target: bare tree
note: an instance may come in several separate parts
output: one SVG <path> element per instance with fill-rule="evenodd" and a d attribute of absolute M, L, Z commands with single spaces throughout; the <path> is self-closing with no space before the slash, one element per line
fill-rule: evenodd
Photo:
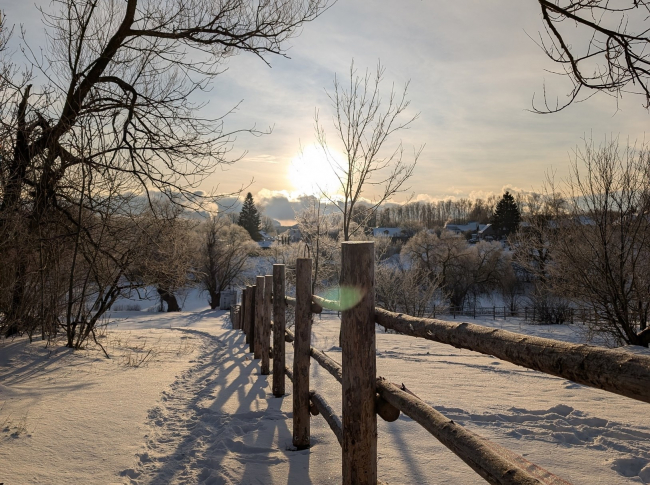
<path fill-rule="evenodd" d="M 363 224 L 354 225 L 353 216 L 358 220 L 366 221 L 372 217 L 380 205 L 399 191 L 404 190 L 403 185 L 412 174 L 423 147 L 415 150 L 411 164 L 404 161 L 403 146 L 401 142 L 389 149 L 387 145 L 397 132 L 406 129 L 418 118 L 418 114 L 410 116 L 406 112 L 411 102 L 407 100 L 408 82 L 401 92 L 396 92 L 392 86 L 387 102 L 381 98 L 381 87 L 386 69 L 379 63 L 373 76 L 368 70 L 363 77 L 359 76 L 352 61 L 349 74 L 349 83 L 342 84 L 335 76 L 333 93 L 328 93 L 333 108 L 333 126 L 336 138 L 340 142 L 345 159 L 341 161 L 334 156 L 326 135 L 326 128 L 320 123 L 318 111 L 315 117 L 316 138 L 338 179 L 343 200 L 339 202 L 332 200 L 342 213 L 343 238 L 346 242 Z M 360 205 L 362 194 L 371 187 L 378 188 L 379 193 L 370 204 Z"/>
<path fill-rule="evenodd" d="M 650 330 L 647 325 L 650 314 L 650 212 L 650 153 L 646 147 L 636 149 L 630 146 L 620 147 L 617 140 L 611 140 L 599 147 L 587 141 L 583 149 L 576 151 L 572 176 L 562 189 L 569 207 L 569 216 L 556 216 L 556 227 L 550 239 L 553 264 L 548 267 L 554 285 L 560 293 L 580 304 L 591 306 L 598 318 L 590 324 L 596 331 L 616 344 L 625 343 L 646 346 L 650 344 Z"/>
<path fill-rule="evenodd" d="M 500 243 L 482 241 L 474 245 L 468 245 L 464 238 L 445 231 L 439 236 L 426 231 L 422 231 L 406 243 L 402 251 L 402 256 L 412 264 L 425 272 L 433 282 L 438 280 L 442 289 L 448 295 L 451 305 L 462 307 L 470 295 L 475 297 L 498 288 L 502 276 L 510 271 L 510 259 L 504 254 Z"/>
<path fill-rule="evenodd" d="M 261 218 L 261 230 L 263 231 L 270 236 L 277 235 L 277 232 L 276 227 L 272 218 L 263 215 Z"/>
<path fill-rule="evenodd" d="M 177 291 L 193 283 L 196 270 L 195 263 L 195 253 L 198 245 L 196 235 L 194 231 L 198 223 L 184 216 L 182 207 L 167 200 L 163 199 L 154 202 L 138 220 L 139 229 L 146 244 L 146 249 L 135 264 L 137 274 L 143 285 L 154 286 L 161 299 L 167 306 L 167 312 L 173 312 L 181 310 L 177 297 Z"/>
<path fill-rule="evenodd" d="M 467 247 L 467 243 L 462 237 L 454 235 L 448 231 L 443 231 L 440 236 L 427 231 L 421 231 L 408 241 L 404 246 L 402 250 L 402 255 L 407 258 L 411 263 L 424 269 L 433 278 L 440 277 L 443 287 L 447 285 L 448 279 L 453 267 L 462 256 Z"/>
<path fill-rule="evenodd" d="M 641 95 L 645 100 L 646 108 L 650 107 L 650 40 L 648 36 L 650 3 L 643 0 L 625 0 L 614 2 L 607 0 L 538 0 L 546 32 L 546 38 L 540 37 L 539 44 L 550 58 L 564 69 L 560 72 L 571 80 L 572 86 L 566 101 L 549 104 L 545 91 L 543 109 L 533 109 L 545 113 L 559 111 L 576 101 L 583 90 L 589 91 L 587 97 L 599 92 L 605 92 L 617 98 L 625 92 Z"/>
<path fill-rule="evenodd" d="M 82 224 L 96 219 L 88 215 L 106 198 L 105 193 L 78 189 L 81 178 L 97 187 L 121 179 L 122 191 L 113 195 L 114 204 L 121 193 L 125 201 L 134 193 L 143 193 L 152 200 L 152 193 L 161 193 L 176 205 L 197 206 L 213 197 L 196 195 L 194 188 L 220 165 L 231 163 L 238 158 L 229 156 L 234 134 L 225 130 L 224 117 L 206 118 L 197 97 L 222 72 L 224 59 L 246 51 L 267 62 L 266 55 L 285 55 L 285 43 L 306 22 L 315 19 L 327 6 L 327 0 L 285 0 L 257 2 L 249 0 L 197 1 L 187 2 L 179 0 L 106 2 L 57 0 L 41 11 L 46 28 L 48 43 L 36 56 L 26 44 L 28 60 L 27 77 L 31 68 L 40 74 L 28 83 L 23 73 L 0 57 L 0 216 L 0 234 L 12 243 L 0 246 L 0 257 L 10 268 L 4 268 L 0 314 L 18 328 L 32 317 L 27 313 L 34 274 L 43 279 L 39 285 L 43 289 L 47 273 L 33 263 L 46 239 L 58 237 L 52 227 L 62 220 L 73 227 L 59 225 L 67 242 L 77 249 L 82 241 L 106 256 L 100 235 Z M 7 41 L 4 17 L 0 34 L 0 56 Z"/>
<path fill-rule="evenodd" d="M 340 268 L 340 245 L 335 238 L 338 233 L 337 215 L 328 213 L 327 205 L 316 197 L 312 197 L 309 206 L 296 214 L 295 218 L 299 226 L 302 240 L 306 246 L 307 253 L 313 260 L 312 293 L 338 283 Z"/>
<path fill-rule="evenodd" d="M 400 263 L 379 263 L 375 271 L 375 280 L 376 296 L 378 304 L 389 311 L 400 312 L 419 317 L 435 316 L 434 305 L 442 295 L 440 289 L 440 282 L 438 278 L 431 278 L 429 273 L 417 266 L 410 267 Z"/>
<path fill-rule="evenodd" d="M 214 309 L 219 307 L 221 292 L 237 281 L 249 262 L 249 257 L 257 253 L 258 247 L 244 228 L 236 224 L 231 223 L 228 217 L 214 216 L 201 227 L 202 240 L 201 247 L 200 281 L 202 289 L 208 293 L 210 307 Z"/>

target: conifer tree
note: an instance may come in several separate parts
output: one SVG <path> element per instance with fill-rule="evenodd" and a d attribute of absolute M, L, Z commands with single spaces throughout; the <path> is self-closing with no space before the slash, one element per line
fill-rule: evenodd
<path fill-rule="evenodd" d="M 498 234 L 508 235 L 517 230 L 521 219 L 521 215 L 520 210 L 512 195 L 507 190 L 497 204 L 495 211 L 492 217 L 492 221 Z"/>
<path fill-rule="evenodd" d="M 260 223 L 261 225 L 260 215 L 256 207 L 251 193 L 249 192 L 246 196 L 245 200 L 242 206 L 242 209 L 239 216 L 238 224 L 247 230 L 254 241 L 260 241 L 262 238 L 260 234 Z"/>

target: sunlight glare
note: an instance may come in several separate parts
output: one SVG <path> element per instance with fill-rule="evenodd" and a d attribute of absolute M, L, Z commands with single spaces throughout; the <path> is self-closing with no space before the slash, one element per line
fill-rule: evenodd
<path fill-rule="evenodd" d="M 335 169 L 342 164 L 344 157 L 337 152 L 330 151 L 330 160 L 326 155 L 323 150 L 319 145 L 309 145 L 291 160 L 289 168 L 289 180 L 297 192 L 301 194 L 318 196 L 323 194 L 332 195 L 340 191 L 340 184 L 335 172 Z"/>

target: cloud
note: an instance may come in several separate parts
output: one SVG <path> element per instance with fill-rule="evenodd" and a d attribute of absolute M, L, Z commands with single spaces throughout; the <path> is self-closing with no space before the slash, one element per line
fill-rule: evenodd
<path fill-rule="evenodd" d="M 276 156 L 268 154 L 259 154 L 254 156 L 245 156 L 242 160 L 249 162 L 258 163 L 277 164 L 279 163 Z"/>
<path fill-rule="evenodd" d="M 291 202 L 286 196 L 279 195 L 261 200 L 259 204 L 262 211 L 265 215 L 279 221 L 293 220 L 299 205 L 299 202 L 295 201 Z"/>

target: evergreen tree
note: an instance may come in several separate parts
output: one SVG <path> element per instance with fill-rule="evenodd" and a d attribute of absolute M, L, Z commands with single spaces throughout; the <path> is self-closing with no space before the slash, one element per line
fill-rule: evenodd
<path fill-rule="evenodd" d="M 492 217 L 492 221 L 498 234 L 508 235 L 518 229 L 521 218 L 521 213 L 512 195 L 507 190 L 497 204 L 495 211 Z"/>
<path fill-rule="evenodd" d="M 261 220 L 260 215 L 256 207 L 251 193 L 249 192 L 246 197 L 239 216 L 238 224 L 247 230 L 254 241 L 260 241 L 262 238 L 259 231 L 260 231 Z"/>

